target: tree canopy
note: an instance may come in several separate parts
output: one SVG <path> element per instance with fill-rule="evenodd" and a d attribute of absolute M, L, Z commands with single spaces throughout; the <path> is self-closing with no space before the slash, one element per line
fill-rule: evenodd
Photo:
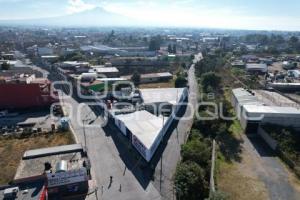
<path fill-rule="evenodd" d="M 175 88 L 179 88 L 186 87 L 187 83 L 187 81 L 185 77 L 181 75 L 177 76 L 177 77 L 175 81 Z"/>
<path fill-rule="evenodd" d="M 140 84 L 141 79 L 141 75 L 136 71 L 135 71 L 132 76 L 131 79 L 131 80 L 134 84 L 135 86 L 139 86 Z"/>
<path fill-rule="evenodd" d="M 182 146 L 181 154 L 182 156 L 182 160 L 185 161 L 189 161 L 187 160 L 193 161 L 200 165 L 201 166 L 206 167 L 208 164 L 208 162 L 206 161 L 210 160 L 211 156 L 211 149 L 209 145 L 208 144 L 197 139 L 193 139 L 195 140 L 192 140 L 183 145 Z"/>
<path fill-rule="evenodd" d="M 1 69 L 4 70 L 9 70 L 10 68 L 10 64 L 7 62 L 3 62 L 1 65 Z"/>
<path fill-rule="evenodd" d="M 149 50 L 151 51 L 155 51 L 160 50 L 161 45 L 162 43 L 162 39 L 160 35 L 158 35 L 156 36 L 151 38 L 149 45 Z"/>
<path fill-rule="evenodd" d="M 204 73 L 201 77 L 201 83 L 203 87 L 203 90 L 207 92 L 209 88 L 215 89 L 214 90 L 218 88 L 221 82 L 221 77 L 220 77 L 213 72 L 207 72 L 209 73 Z"/>
<path fill-rule="evenodd" d="M 177 167 L 175 178 L 175 187 L 178 199 L 185 200 L 195 200 L 204 199 L 206 195 L 207 188 L 205 188 L 208 184 L 206 183 L 204 170 L 198 165 L 194 162 L 182 162 L 184 163 L 180 163 Z"/>

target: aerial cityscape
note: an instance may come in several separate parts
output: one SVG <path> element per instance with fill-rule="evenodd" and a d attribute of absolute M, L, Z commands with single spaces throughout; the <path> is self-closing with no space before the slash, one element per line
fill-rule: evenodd
<path fill-rule="evenodd" d="M 9 200 L 220 200 L 300 200 L 300 3 L 295 0 L 280 1 L 274 0 L 257 1 L 217 0 L 50 0 L 0 0 L 0 168 L 0 199 Z"/>

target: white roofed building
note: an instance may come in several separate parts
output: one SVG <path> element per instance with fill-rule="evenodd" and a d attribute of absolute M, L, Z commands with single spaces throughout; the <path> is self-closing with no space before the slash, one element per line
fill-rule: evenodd
<path fill-rule="evenodd" d="M 124 135 L 128 136 L 131 140 L 132 144 L 147 161 L 150 161 L 161 140 L 164 135 L 165 129 L 164 131 L 164 126 L 166 123 L 168 118 L 162 116 L 158 117 L 144 110 L 128 114 L 116 115 L 115 118 L 115 123 Z"/>
<path fill-rule="evenodd" d="M 147 162 L 151 160 L 154 154 L 174 119 L 176 118 L 176 115 L 179 111 L 181 107 L 183 107 L 182 103 L 187 99 L 188 94 L 188 90 L 185 88 L 165 88 L 163 89 L 144 89 L 140 90 L 141 96 L 143 100 L 144 110 L 137 111 L 133 110 L 129 113 L 125 114 L 116 114 L 119 112 L 111 112 L 111 114 L 114 119 L 115 124 L 124 135 L 129 138 L 132 144 Z M 170 111 L 168 117 L 162 116 L 165 115 L 166 109 L 164 106 L 164 112 L 160 111 L 161 107 L 159 106 L 163 104 L 168 106 L 168 111 Z M 148 107 L 157 108 L 156 112 Z M 169 106 L 171 107 L 169 110 Z"/>
<path fill-rule="evenodd" d="M 92 69 L 89 70 L 89 72 L 93 72 L 97 73 L 99 78 L 114 78 L 119 77 L 119 70 L 115 67 L 106 67 L 99 65 L 101 66 L 91 66 Z"/>
<path fill-rule="evenodd" d="M 242 126 L 247 133 L 257 131 L 257 128 L 262 124 L 275 124 L 279 125 L 292 127 L 300 130 L 300 110 L 295 107 L 282 106 L 266 105 L 257 99 L 256 95 L 250 91 L 246 90 L 242 88 L 238 88 L 233 90 L 232 91 L 232 104 L 236 112 L 237 116 L 240 121 Z"/>

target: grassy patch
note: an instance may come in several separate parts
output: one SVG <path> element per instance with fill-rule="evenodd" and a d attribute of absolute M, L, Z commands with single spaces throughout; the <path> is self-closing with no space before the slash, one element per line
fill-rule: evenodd
<path fill-rule="evenodd" d="M 152 83 L 143 84 L 139 85 L 140 90 L 141 89 L 156 88 L 174 88 L 175 84 L 174 83 L 175 80 L 173 80 L 175 79 L 171 80 L 168 82 Z"/>
<path fill-rule="evenodd" d="M 243 130 L 241 126 L 239 121 L 238 120 L 234 120 L 230 127 L 229 126 L 229 131 L 238 139 L 242 138 L 240 136 L 241 133 L 242 135 L 243 131 Z"/>
<path fill-rule="evenodd" d="M 257 200 L 263 200 L 268 199 L 268 195 L 265 189 L 265 188 L 264 184 L 254 177 L 246 176 L 239 170 L 239 166 L 235 163 L 221 162 L 219 162 L 219 168 L 220 170 L 217 177 L 218 189 L 222 191 L 224 191 L 228 194 L 229 194 L 231 200 L 250 200 L 254 199 Z"/>
<path fill-rule="evenodd" d="M 25 151 L 34 149 L 57 146 L 70 144 L 74 143 L 73 135 L 69 132 L 65 133 L 46 134 L 42 135 L 32 136 L 25 138 L 20 139 L 18 138 L 0 138 L 0 161 L 1 159 L 0 166 L 1 170 L 0 171 L 0 185 L 9 183 L 13 179 L 20 161 Z"/>

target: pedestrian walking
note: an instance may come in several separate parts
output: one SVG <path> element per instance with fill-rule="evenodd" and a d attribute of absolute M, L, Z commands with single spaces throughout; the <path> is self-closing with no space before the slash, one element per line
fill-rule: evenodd
<path fill-rule="evenodd" d="M 109 184 L 108 189 L 111 187 L 113 181 L 113 177 L 111 176 L 110 175 L 110 180 Z"/>

